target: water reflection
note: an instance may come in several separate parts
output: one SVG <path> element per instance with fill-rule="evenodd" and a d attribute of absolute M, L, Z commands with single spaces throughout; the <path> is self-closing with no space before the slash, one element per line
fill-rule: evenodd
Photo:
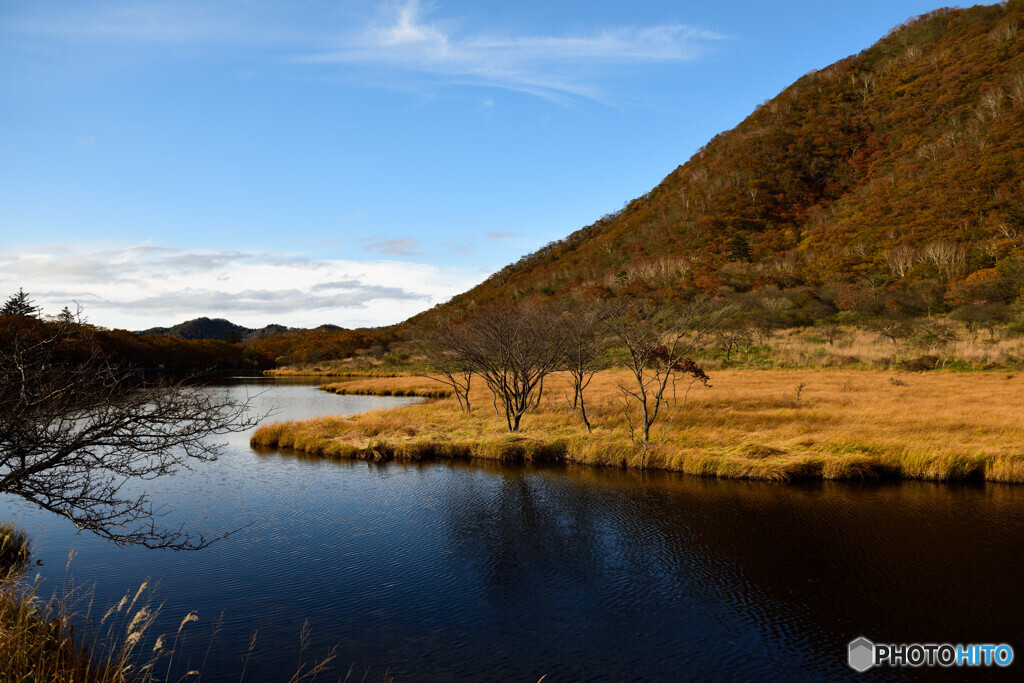
<path fill-rule="evenodd" d="M 205 680 L 236 680 L 250 632 L 258 627 L 262 644 L 250 664 L 251 680 L 288 679 L 297 658 L 299 628 L 307 617 L 313 628 L 312 652 L 340 643 L 340 662 L 387 668 L 400 680 L 535 679 L 548 673 L 548 680 L 813 679 L 845 676 L 844 644 L 861 633 L 879 641 L 1005 641 L 1019 647 L 1024 596 L 1015 589 L 1024 529 L 1024 488 L 998 485 L 885 484 L 877 485 L 820 484 L 791 486 L 571 467 L 511 467 L 488 463 L 373 464 L 305 459 L 294 454 L 256 453 L 234 441 L 222 461 L 162 483 L 158 494 L 174 504 L 181 518 L 245 529 L 197 555 L 123 549 L 70 531 L 64 523 L 4 499 L 0 518 L 15 513 L 35 537 L 46 573 L 59 580 L 68 545 L 80 550 L 73 568 L 78 579 L 97 582 L 97 604 L 107 604 L 149 575 L 160 579 L 167 631 L 193 608 L 207 622 L 223 610 L 226 619 L 206 669 Z M 393 405 L 396 399 L 339 396 L 279 383 L 259 400 L 286 403 L 294 418 L 339 411 L 341 406 Z M 195 640 L 196 657 L 205 650 L 206 641 Z"/>

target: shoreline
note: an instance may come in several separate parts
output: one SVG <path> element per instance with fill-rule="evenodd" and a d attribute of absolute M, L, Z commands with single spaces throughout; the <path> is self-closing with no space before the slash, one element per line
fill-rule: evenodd
<path fill-rule="evenodd" d="M 452 399 L 436 399 L 418 405 L 353 415 L 265 425 L 256 430 L 250 442 L 253 447 L 290 449 L 329 459 L 361 459 L 380 462 L 457 459 L 508 462 L 554 462 L 629 469 L 661 470 L 710 477 L 774 481 L 910 479 L 936 481 L 985 481 L 1024 484 L 1024 428 L 1018 416 L 1024 413 L 1020 377 L 990 375 L 964 383 L 963 375 L 868 372 L 739 370 L 712 373 L 713 389 L 692 393 L 689 405 L 655 426 L 656 439 L 646 451 L 632 442 L 614 392 L 623 375 L 610 371 L 597 374 L 594 391 L 588 392 L 588 413 L 593 412 L 594 434 L 587 434 L 563 393 L 564 378 L 553 376 L 541 406 L 524 417 L 522 432 L 511 434 L 501 428 L 504 417 L 495 415 L 489 393 L 478 387 L 472 393 L 474 412 L 465 416 Z M 332 391 L 375 395 L 430 388 L 431 379 L 406 377 L 338 383 Z"/>
<path fill-rule="evenodd" d="M 511 438 L 502 443 L 487 442 L 370 440 L 362 444 L 312 437 L 295 430 L 296 424 L 284 423 L 254 434 L 249 444 L 256 449 L 273 449 L 331 460 L 362 460 L 372 462 L 437 462 L 449 460 L 496 462 L 504 464 L 537 463 L 583 465 L 593 467 L 678 473 L 711 478 L 734 479 L 783 483 L 801 481 L 895 481 L 906 480 L 954 483 L 983 482 L 1016 484 L 1024 483 L 1024 462 L 995 463 L 983 457 L 945 460 L 909 460 L 905 462 L 893 458 L 821 453 L 801 454 L 781 462 L 758 458 L 759 447 L 741 446 L 736 454 L 686 451 L 665 457 L 657 454 L 657 445 L 648 452 L 644 468 L 640 466 L 641 453 L 622 454 L 621 450 L 609 452 L 607 458 L 576 457 L 569 442 L 561 440 L 549 442 L 526 438 Z M 754 457 L 743 457 L 742 450 L 754 453 Z"/>

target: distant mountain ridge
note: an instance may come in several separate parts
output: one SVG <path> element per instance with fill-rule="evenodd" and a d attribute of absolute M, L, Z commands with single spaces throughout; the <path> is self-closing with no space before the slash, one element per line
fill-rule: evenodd
<path fill-rule="evenodd" d="M 309 331 L 305 328 L 293 328 L 277 324 L 270 324 L 260 328 L 248 328 L 221 318 L 198 317 L 169 327 L 154 327 L 134 333 L 141 336 L 167 335 L 186 340 L 213 340 L 244 343 L 286 333 L 297 333 Z M 346 329 L 332 324 L 322 324 L 312 330 L 327 332 L 340 332 Z"/>
<path fill-rule="evenodd" d="M 1012 0 L 1000 5 L 933 11 L 896 28 L 869 49 L 802 77 L 731 130 L 721 133 L 645 195 L 612 214 L 503 268 L 477 287 L 411 320 L 412 324 L 453 316 L 493 300 L 574 296 L 684 298 L 702 292 L 759 302 L 769 298 L 777 310 L 806 307 L 808 320 L 839 310 L 923 313 L 981 303 L 1006 305 L 1024 292 L 1024 0 Z"/>
<path fill-rule="evenodd" d="M 182 339 L 199 340 L 242 341 L 246 335 L 253 333 L 255 330 L 234 324 L 223 318 L 211 319 L 205 316 L 180 323 L 170 327 L 156 327 L 137 332 L 140 335 L 152 335 L 165 334 Z M 288 329 L 281 327 L 282 331 Z"/>

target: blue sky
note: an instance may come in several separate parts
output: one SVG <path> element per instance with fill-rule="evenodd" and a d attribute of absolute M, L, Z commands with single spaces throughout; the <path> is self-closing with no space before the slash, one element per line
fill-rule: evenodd
<path fill-rule="evenodd" d="M 251 326 L 377 325 L 397 322 L 474 285 L 501 266 L 600 217 L 650 189 L 718 132 L 728 129 L 802 75 L 866 48 L 896 25 L 937 5 L 907 0 L 831 2 L 622 1 L 481 3 L 448 1 L 112 2 L 0 0 L 0 297 L 24 287 L 50 314 L 77 300 L 94 324 L 135 329 L 207 315 Z"/>

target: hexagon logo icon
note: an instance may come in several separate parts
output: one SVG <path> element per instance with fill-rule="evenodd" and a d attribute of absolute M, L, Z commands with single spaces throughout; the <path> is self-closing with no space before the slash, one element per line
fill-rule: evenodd
<path fill-rule="evenodd" d="M 859 672 L 864 672 L 873 666 L 874 662 L 874 644 L 869 640 L 864 637 L 859 637 L 848 644 L 848 662 L 850 667 Z"/>

